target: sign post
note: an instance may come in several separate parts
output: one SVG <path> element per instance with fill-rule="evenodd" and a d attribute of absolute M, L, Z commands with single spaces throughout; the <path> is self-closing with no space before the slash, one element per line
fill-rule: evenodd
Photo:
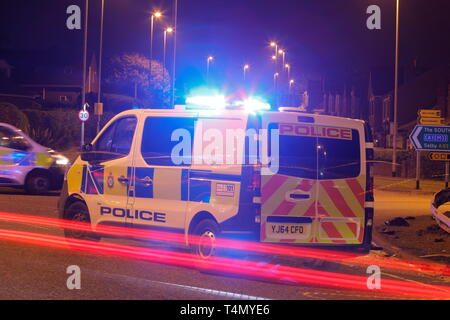
<path fill-rule="evenodd" d="M 420 155 L 420 151 L 416 151 L 416 190 L 419 190 L 420 188 Z"/>
<path fill-rule="evenodd" d="M 79 111 L 78 115 L 79 119 L 81 122 L 81 147 L 83 147 L 85 138 L 84 136 L 85 134 L 85 123 L 89 118 L 89 112 L 86 110 L 88 106 L 89 107 L 88 103 L 86 103 L 83 105 L 83 109 Z"/>
<path fill-rule="evenodd" d="M 448 160 L 445 164 L 445 188 L 448 188 L 449 182 L 449 164 Z"/>

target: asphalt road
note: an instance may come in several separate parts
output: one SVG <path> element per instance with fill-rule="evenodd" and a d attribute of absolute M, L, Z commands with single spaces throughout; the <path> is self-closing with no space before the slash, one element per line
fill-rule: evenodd
<path fill-rule="evenodd" d="M 131 258 L 118 257 L 108 254 L 80 252 L 69 248 L 53 248 L 41 245 L 19 243 L 15 241 L 5 240 L 0 236 L 0 299 L 191 299 L 195 300 L 210 299 L 388 299 L 406 299 L 410 297 L 399 294 L 381 293 L 376 290 L 354 290 L 295 282 L 291 279 L 271 280 L 257 276 L 252 277 L 201 271 L 194 267 L 186 267 Z M 296 268 L 311 268 L 332 273 L 367 277 L 367 266 L 358 262 L 388 255 L 383 251 L 373 251 L 353 261 L 347 261 L 343 263 L 332 263 L 328 262 L 318 266 L 315 261 L 291 257 L 285 257 L 270 255 L 257 255 L 238 257 L 247 260 L 258 261 L 263 266 L 269 263 L 278 266 L 288 266 Z M 15 190 L 3 189 L 0 193 L 0 211 L 46 217 L 56 218 L 57 193 L 44 196 L 31 196 Z M 377 219 L 379 223 L 388 218 L 400 214 L 416 215 L 428 213 L 429 197 L 414 196 L 383 191 L 377 193 Z M 432 284 L 450 287 L 450 279 L 437 274 L 423 274 L 414 270 L 396 270 L 382 267 L 382 279 L 393 279 L 410 283 L 427 288 Z M 64 236 L 60 228 L 0 222 L 0 229 L 17 230 L 47 235 Z M 131 240 L 103 239 L 100 243 L 108 244 L 113 243 L 142 248 L 169 250 L 183 253 L 187 251 L 182 248 L 171 247 L 164 243 L 145 243 Z M 69 276 L 66 272 L 67 266 L 78 265 L 81 271 L 81 290 L 68 290 L 66 283 Z M 389 257 L 395 261 L 399 260 L 394 257 Z M 450 288 L 446 294 L 450 294 Z"/>

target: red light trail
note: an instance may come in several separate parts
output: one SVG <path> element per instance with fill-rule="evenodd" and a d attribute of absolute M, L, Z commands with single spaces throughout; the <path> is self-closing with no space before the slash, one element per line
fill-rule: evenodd
<path fill-rule="evenodd" d="M 368 291 L 366 284 L 367 278 L 365 277 L 299 268 L 269 264 L 262 264 L 257 262 L 226 258 L 216 258 L 206 261 L 201 261 L 194 255 L 189 253 L 173 252 L 157 249 L 152 249 L 123 245 L 95 242 L 86 240 L 68 239 L 63 237 L 19 231 L 0 229 L 0 239 L 16 242 L 62 249 L 69 249 L 98 254 L 108 255 L 187 267 L 195 267 L 211 271 L 237 274 L 249 276 L 253 278 L 281 281 L 287 280 L 305 284 L 316 285 L 353 290 Z M 390 294 L 428 299 L 450 299 L 450 287 L 431 285 L 423 285 L 411 282 L 383 279 L 379 290 L 369 290 L 374 293 Z"/>
<path fill-rule="evenodd" d="M 273 254 L 297 257 L 317 259 L 331 261 L 344 261 L 352 263 L 367 265 L 375 265 L 392 269 L 396 269 L 428 273 L 435 275 L 450 275 L 450 267 L 446 265 L 434 263 L 425 263 L 416 261 L 396 260 L 380 257 L 370 257 L 362 261 L 357 259 L 360 255 L 350 252 L 345 252 L 328 250 L 313 248 L 298 247 L 254 242 L 238 240 L 218 239 L 217 244 L 219 247 L 260 253 Z M 183 234 L 151 230 L 142 230 L 131 228 L 107 226 L 98 225 L 96 231 L 101 234 L 124 237 L 131 237 L 152 240 L 159 240 L 183 244 L 187 242 Z M 92 232 L 91 224 L 44 217 L 39 217 L 28 215 L 0 212 L 0 220 L 28 224 L 34 224 Z M 192 237 L 191 242 L 197 241 L 195 237 Z"/>

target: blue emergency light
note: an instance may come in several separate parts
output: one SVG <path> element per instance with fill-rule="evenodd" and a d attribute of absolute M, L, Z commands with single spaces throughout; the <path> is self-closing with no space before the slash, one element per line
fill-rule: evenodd
<path fill-rule="evenodd" d="M 270 110 L 272 106 L 260 98 L 254 97 L 250 97 L 244 100 L 240 100 L 236 101 L 228 102 L 225 96 L 218 94 L 213 95 L 205 95 L 191 96 L 186 99 L 186 107 L 189 109 L 195 109 L 216 111 L 220 111 L 226 109 L 240 109 L 246 112 L 250 113 L 259 111 Z"/>

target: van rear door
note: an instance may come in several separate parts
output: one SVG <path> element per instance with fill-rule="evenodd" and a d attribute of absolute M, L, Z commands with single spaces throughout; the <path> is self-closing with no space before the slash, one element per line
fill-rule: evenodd
<path fill-rule="evenodd" d="M 316 241 L 315 232 L 316 228 L 318 180 L 318 158 L 317 147 L 318 141 L 317 137 L 303 134 L 305 130 L 314 123 L 314 117 L 307 117 L 295 112 L 271 112 L 262 116 L 262 129 L 268 129 L 269 138 L 278 128 L 279 139 L 269 140 L 269 156 L 270 162 L 266 164 L 262 163 L 261 189 L 261 242 L 284 242 L 311 243 Z M 278 142 L 278 146 L 273 145 Z M 270 175 L 266 174 L 269 170 Z"/>
<path fill-rule="evenodd" d="M 317 117 L 316 126 L 321 135 L 318 139 L 318 181 L 317 222 L 318 226 L 317 233 L 317 242 L 325 244 L 359 244 L 363 242 L 365 219 L 365 212 L 364 207 L 366 183 L 366 171 L 364 125 L 362 121 L 325 117 Z"/>

